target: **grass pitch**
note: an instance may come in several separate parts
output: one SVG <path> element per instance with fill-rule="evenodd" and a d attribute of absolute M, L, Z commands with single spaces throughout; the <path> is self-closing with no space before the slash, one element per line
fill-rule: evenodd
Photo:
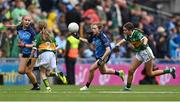
<path fill-rule="evenodd" d="M 28 90 L 33 86 L 0 86 L 0 101 L 79 101 L 106 101 L 172 101 L 180 101 L 180 86 L 165 86 L 149 85 L 145 85 L 133 86 L 132 88 L 133 90 L 129 92 L 123 91 L 122 92 L 123 87 L 121 86 L 92 86 L 91 85 L 90 90 L 84 92 L 80 91 L 79 90 L 80 86 L 71 86 L 56 85 L 52 86 L 52 93 L 47 93 L 44 86 L 42 86 L 40 91 L 34 91 Z"/>

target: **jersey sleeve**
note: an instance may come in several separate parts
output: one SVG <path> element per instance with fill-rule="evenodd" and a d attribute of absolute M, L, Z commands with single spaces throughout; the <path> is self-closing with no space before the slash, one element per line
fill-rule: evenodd
<path fill-rule="evenodd" d="M 34 39 L 35 46 L 38 47 L 38 46 L 40 42 L 40 35 L 39 34 L 35 36 Z"/>

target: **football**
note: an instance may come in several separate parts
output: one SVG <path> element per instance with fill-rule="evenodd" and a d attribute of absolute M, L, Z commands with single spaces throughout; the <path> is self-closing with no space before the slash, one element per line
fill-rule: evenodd
<path fill-rule="evenodd" d="M 73 22 L 71 22 L 68 26 L 68 30 L 73 33 L 75 33 L 79 31 L 79 25 L 77 23 Z"/>

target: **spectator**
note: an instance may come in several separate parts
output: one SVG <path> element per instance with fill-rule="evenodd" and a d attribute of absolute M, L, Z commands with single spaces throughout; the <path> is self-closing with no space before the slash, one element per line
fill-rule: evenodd
<path fill-rule="evenodd" d="M 12 16 L 14 24 L 18 24 L 21 20 L 23 16 L 28 15 L 28 11 L 25 9 L 25 5 L 23 1 L 19 0 L 16 0 L 15 3 L 15 8 L 13 10 L 11 15 L 14 15 Z"/>
<path fill-rule="evenodd" d="M 164 57 L 168 56 L 168 38 L 167 33 L 166 33 L 164 28 L 160 26 L 159 28 L 158 26 L 156 37 L 156 47 L 158 54 L 157 53 L 157 58 L 166 58 Z"/>

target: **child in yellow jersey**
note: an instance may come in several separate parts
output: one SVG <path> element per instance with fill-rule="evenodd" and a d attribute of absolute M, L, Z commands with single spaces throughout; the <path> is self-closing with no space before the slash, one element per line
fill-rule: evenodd
<path fill-rule="evenodd" d="M 147 75 L 152 76 L 156 76 L 164 74 L 171 74 L 174 79 L 176 78 L 176 73 L 175 67 L 174 67 L 167 69 L 161 70 L 157 70 L 153 71 L 153 59 L 155 58 L 151 49 L 148 45 L 148 41 L 147 37 L 143 35 L 143 32 L 138 29 L 135 29 L 133 24 L 130 21 L 123 26 L 123 31 L 125 38 L 118 42 L 116 46 L 119 46 L 125 43 L 125 42 L 129 42 L 131 45 L 132 43 L 133 51 L 137 52 L 136 53 L 136 55 L 132 61 L 132 63 L 128 72 L 128 78 L 126 87 L 124 89 L 125 91 L 129 91 L 131 87 L 131 84 L 133 79 L 133 75 L 137 68 L 144 62 L 145 64 L 146 71 Z"/>
<path fill-rule="evenodd" d="M 54 37 L 50 35 L 50 34 L 47 30 L 47 23 L 44 21 L 40 21 L 38 26 L 39 26 L 40 31 L 40 35 L 39 33 L 35 38 L 36 48 L 38 49 L 38 53 L 39 55 L 36 61 L 36 62 L 35 66 L 40 67 L 40 73 L 44 83 L 48 92 L 51 92 L 51 89 L 49 83 L 47 79 L 47 76 L 56 76 L 62 80 L 64 84 L 68 84 L 67 83 L 66 77 L 63 74 L 62 72 L 57 72 L 56 57 L 55 52 L 56 54 L 56 42 Z"/>

